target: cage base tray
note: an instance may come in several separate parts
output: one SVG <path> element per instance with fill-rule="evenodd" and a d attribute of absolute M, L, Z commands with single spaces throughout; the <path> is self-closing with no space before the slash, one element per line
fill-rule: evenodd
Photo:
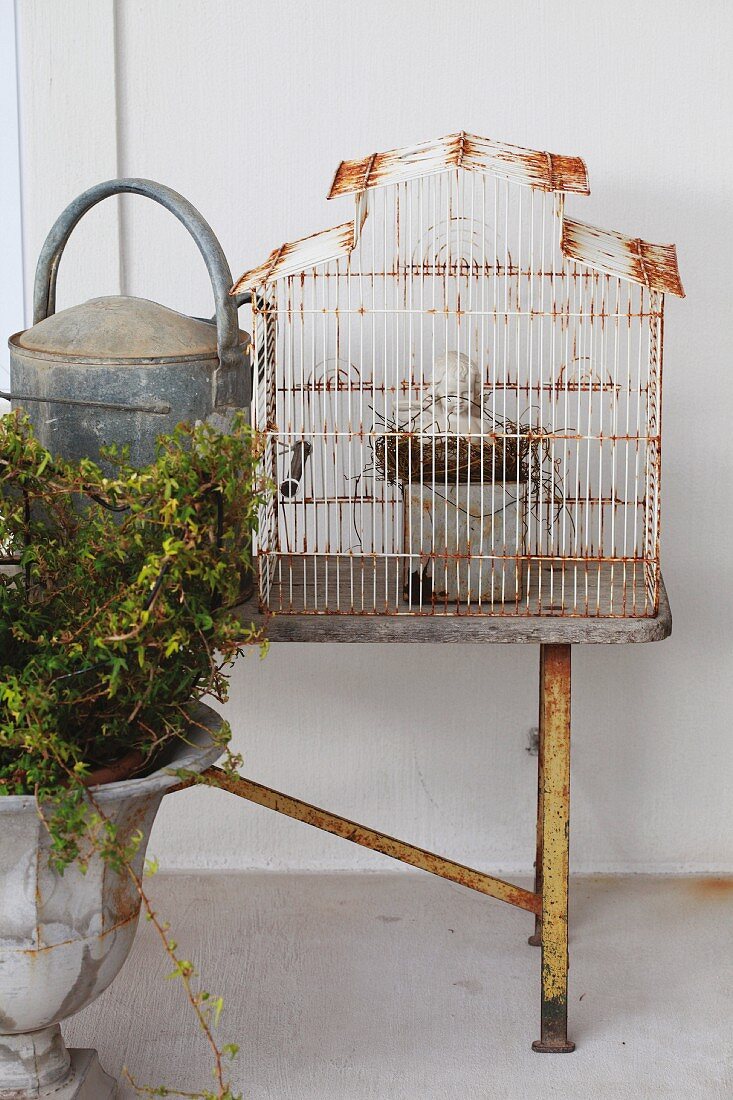
<path fill-rule="evenodd" d="M 243 621 L 265 625 L 270 641 L 520 643 L 619 644 L 658 641 L 670 636 L 672 625 L 671 611 L 663 579 L 660 575 L 658 609 L 644 614 L 643 584 L 638 587 L 636 613 L 627 594 L 627 615 L 620 603 L 614 606 L 610 597 L 610 575 L 605 585 L 601 576 L 601 594 L 606 593 L 607 601 L 598 603 L 597 592 L 587 606 L 579 606 L 577 613 L 569 614 L 554 608 L 546 585 L 540 591 L 539 579 L 530 575 L 523 599 L 515 604 L 495 605 L 493 615 L 486 606 L 433 604 L 422 608 L 403 602 L 400 565 L 392 563 L 392 610 L 377 609 L 373 598 L 375 579 L 373 563 L 360 559 L 355 577 L 353 608 L 349 606 L 351 591 L 351 570 L 342 558 L 340 573 L 332 566 L 319 610 L 311 601 L 311 581 L 290 584 L 277 583 L 278 563 L 274 566 L 269 610 L 258 606 L 256 599 L 240 604 L 236 612 Z M 302 572 L 314 564 L 283 558 L 280 564 L 280 578 L 284 578 L 291 564 Z"/>

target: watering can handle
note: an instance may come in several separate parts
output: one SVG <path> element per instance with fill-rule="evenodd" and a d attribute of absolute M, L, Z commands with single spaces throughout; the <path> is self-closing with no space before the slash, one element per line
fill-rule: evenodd
<path fill-rule="evenodd" d="M 83 215 L 105 198 L 122 193 L 138 194 L 149 198 L 166 208 L 180 221 L 193 237 L 206 264 L 214 292 L 219 364 L 216 379 L 215 405 L 248 405 L 249 372 L 245 370 L 245 353 L 240 341 L 236 301 L 229 293 L 232 283 L 231 271 L 221 246 L 209 225 L 194 206 L 176 191 L 150 180 L 134 178 L 112 180 L 98 184 L 78 196 L 61 214 L 49 232 L 39 256 L 34 283 L 33 324 L 38 323 L 55 312 L 57 275 L 61 257 L 72 232 Z"/>

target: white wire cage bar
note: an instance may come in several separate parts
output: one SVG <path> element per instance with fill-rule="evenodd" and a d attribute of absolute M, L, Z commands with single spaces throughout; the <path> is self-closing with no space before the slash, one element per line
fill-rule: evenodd
<path fill-rule="evenodd" d="M 438 142 L 341 165 L 331 193 L 356 193 L 355 221 L 276 250 L 263 265 L 242 277 L 234 290 L 253 289 L 256 378 L 252 421 L 265 437 L 264 470 L 276 489 L 263 509 L 257 541 L 261 602 L 272 613 L 325 614 L 649 616 L 657 612 L 659 593 L 660 412 L 664 291 L 682 293 L 674 251 L 564 219 L 564 190 L 588 191 L 583 162 L 517 150 L 460 134 Z"/>

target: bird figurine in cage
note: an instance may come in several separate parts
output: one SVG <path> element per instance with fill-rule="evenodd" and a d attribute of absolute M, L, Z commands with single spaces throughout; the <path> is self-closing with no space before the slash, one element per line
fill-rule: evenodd
<path fill-rule="evenodd" d="M 263 507 L 257 549 L 262 606 L 280 614 L 654 616 L 659 604 L 659 518 L 662 328 L 665 293 L 683 295 L 674 248 L 573 221 L 564 213 L 567 196 L 589 194 L 587 171 L 582 159 L 519 148 L 462 132 L 431 142 L 340 163 L 328 198 L 354 197 L 354 219 L 275 249 L 264 263 L 241 276 L 232 293 L 253 293 L 255 367 L 254 423 L 265 434 L 264 470 L 281 491 Z"/>
<path fill-rule="evenodd" d="M 496 462 L 495 440 L 485 435 L 481 370 L 472 366 L 469 356 L 458 352 L 446 352 L 435 359 L 431 378 L 418 411 L 403 402 L 397 404 L 397 427 L 392 437 L 382 437 L 375 443 L 375 456 L 380 472 L 387 478 L 393 468 L 403 487 L 404 543 L 410 549 L 403 594 L 409 605 L 423 606 L 429 596 L 431 602 L 514 600 L 522 593 L 521 549 L 526 524 L 524 482 L 506 487 L 506 470 L 499 470 L 501 483 L 490 473 Z M 495 553 L 501 545 L 501 562 L 493 553 L 491 563 L 483 562 L 482 549 L 490 546 Z M 484 461 L 489 469 L 489 479 L 483 477 Z M 517 472 L 510 467 L 509 479 Z"/>

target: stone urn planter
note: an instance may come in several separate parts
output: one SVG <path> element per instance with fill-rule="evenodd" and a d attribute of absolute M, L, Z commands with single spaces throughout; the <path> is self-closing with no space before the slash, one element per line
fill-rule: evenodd
<path fill-rule="evenodd" d="M 85 875 L 72 863 L 62 875 L 53 870 L 48 861 L 50 842 L 33 796 L 0 796 L 0 1100 L 26 1100 L 48 1096 L 60 1100 L 108 1100 L 116 1095 L 116 1084 L 101 1068 L 94 1050 L 66 1050 L 59 1026 L 64 1019 L 88 1005 L 110 984 L 124 963 L 134 939 L 141 902 L 131 878 L 124 871 L 118 875 L 98 856 L 92 857 Z M 139 829 L 144 837 L 132 866 L 141 875 L 151 827 L 164 794 L 180 782 L 173 771 L 182 767 L 199 773 L 214 762 L 223 750 L 212 738 L 223 722 L 211 708 L 200 705 L 185 740 L 169 748 L 165 763 L 149 776 L 115 782 L 92 788 L 101 809 L 118 826 L 120 841 L 125 845 Z"/>

